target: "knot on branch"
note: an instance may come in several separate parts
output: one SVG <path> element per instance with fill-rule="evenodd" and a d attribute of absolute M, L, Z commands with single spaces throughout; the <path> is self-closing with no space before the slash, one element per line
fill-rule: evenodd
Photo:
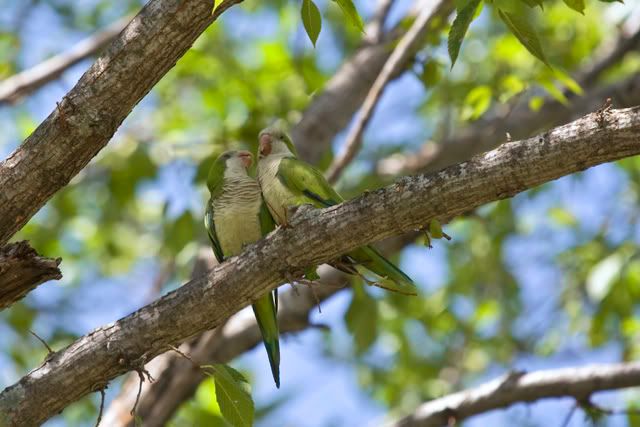
<path fill-rule="evenodd" d="M 45 281 L 52 280 L 58 280 L 62 278 L 62 273 L 58 267 L 61 262 L 61 258 L 52 259 L 41 256 L 29 245 L 28 241 L 20 241 L 0 247 L 0 310 L 6 308 L 25 296 L 29 292 Z"/>

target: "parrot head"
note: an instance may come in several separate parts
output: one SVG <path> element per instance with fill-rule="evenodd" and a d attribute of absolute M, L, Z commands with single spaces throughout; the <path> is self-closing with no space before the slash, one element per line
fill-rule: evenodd
<path fill-rule="evenodd" d="M 261 131 L 259 135 L 259 157 L 264 158 L 270 155 L 281 155 L 297 157 L 297 152 L 291 138 L 283 131 L 275 127 L 270 127 Z"/>
<path fill-rule="evenodd" d="M 247 169 L 251 166 L 253 158 L 251 152 L 244 150 L 239 150 L 237 151 L 227 151 L 222 153 L 214 162 L 209 171 L 207 181 L 207 185 L 210 191 L 213 191 L 217 184 L 226 177 L 237 176 L 248 176 Z"/>

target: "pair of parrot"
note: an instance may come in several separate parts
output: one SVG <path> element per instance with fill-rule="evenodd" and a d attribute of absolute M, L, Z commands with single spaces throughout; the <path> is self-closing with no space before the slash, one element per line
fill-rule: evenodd
<path fill-rule="evenodd" d="M 341 203 L 343 199 L 328 183 L 321 172 L 297 158 L 296 150 L 290 137 L 282 129 L 268 128 L 260 132 L 257 172 L 257 181 L 247 173 L 252 163 L 252 155 L 247 151 L 227 151 L 220 155 L 210 168 L 207 184 L 211 196 L 207 205 L 204 222 L 217 260 L 222 263 L 225 258 L 240 254 L 246 245 L 253 243 L 274 229 L 276 224 L 286 226 L 287 208 L 308 204 L 321 208 Z M 330 264 L 347 273 L 358 274 L 356 266 L 361 266 L 379 276 L 380 280 L 372 284 L 386 289 L 409 295 L 416 295 L 416 287 L 409 277 L 370 246 L 363 246 L 341 257 Z M 277 314 L 277 289 L 255 301 L 252 305 L 267 353 L 276 387 L 280 386 L 279 368 L 280 360 Z"/>

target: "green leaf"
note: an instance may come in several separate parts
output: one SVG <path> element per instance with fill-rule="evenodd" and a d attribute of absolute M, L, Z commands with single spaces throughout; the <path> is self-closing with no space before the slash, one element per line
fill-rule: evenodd
<path fill-rule="evenodd" d="M 586 282 L 586 290 L 590 299 L 595 302 L 600 302 L 608 295 L 614 283 L 620 276 L 622 270 L 628 259 L 625 255 L 618 252 L 615 253 L 605 258 L 596 264 L 589 272 Z"/>
<path fill-rule="evenodd" d="M 362 354 L 373 344 L 377 336 L 378 320 L 378 309 L 376 300 L 369 296 L 361 284 L 354 286 L 354 292 L 352 301 L 345 315 L 345 320 L 347 328 L 354 338 L 355 344 L 356 354 Z"/>
<path fill-rule="evenodd" d="M 471 0 L 458 12 L 449 32 L 448 39 L 448 50 L 451 61 L 451 68 L 453 68 L 458 56 L 461 44 L 470 25 L 476 15 L 476 11 L 482 0 Z"/>
<path fill-rule="evenodd" d="M 434 87 L 438 83 L 441 78 L 440 64 L 434 60 L 430 60 L 423 65 L 423 69 L 420 78 L 426 87 Z"/>
<path fill-rule="evenodd" d="M 351 20 L 352 24 L 358 28 L 362 32 L 364 32 L 364 24 L 352 0 L 332 0 L 338 4 L 344 14 Z"/>
<path fill-rule="evenodd" d="M 579 83 L 566 73 L 560 70 L 554 70 L 555 72 L 554 74 L 557 79 L 564 84 L 564 86 L 577 95 L 582 95 L 584 91 L 583 90 Z"/>
<path fill-rule="evenodd" d="M 539 81 L 539 83 L 553 98 L 559 102 L 564 105 L 568 105 L 569 102 L 563 91 L 559 90 L 550 80 L 544 79 Z"/>
<path fill-rule="evenodd" d="M 514 35 L 529 52 L 544 63 L 551 68 L 544 53 L 539 39 L 532 25 L 524 18 L 512 13 L 501 10 L 497 10 L 500 17 Z"/>
<path fill-rule="evenodd" d="M 317 39 L 321 30 L 322 19 L 320 12 L 318 8 L 312 0 L 303 0 L 301 11 L 302 21 L 309 38 L 314 46 L 315 48 Z"/>
<path fill-rule="evenodd" d="M 542 9 L 543 9 L 543 0 L 520 0 L 528 6 L 532 8 L 538 6 Z"/>
<path fill-rule="evenodd" d="M 530 109 L 535 112 L 540 110 L 542 107 L 544 103 L 544 98 L 539 96 L 532 96 L 528 103 Z"/>
<path fill-rule="evenodd" d="M 469 91 L 464 101 L 465 105 L 462 111 L 462 120 L 474 120 L 478 118 L 487 111 L 491 104 L 492 98 L 492 88 L 486 85 L 480 85 Z"/>
<path fill-rule="evenodd" d="M 548 210 L 548 214 L 551 220 L 557 224 L 561 226 L 576 226 L 578 222 L 576 218 L 572 213 L 565 209 L 558 207 L 553 207 Z"/>
<path fill-rule="evenodd" d="M 250 393 L 247 389 L 246 380 L 240 373 L 227 365 L 218 364 L 216 365 L 208 365 L 202 366 L 206 373 L 214 378 L 216 397 L 221 413 L 228 422 L 235 427 L 250 427 L 253 425 L 255 409 L 253 400 Z"/>
<path fill-rule="evenodd" d="M 585 4 L 585 0 L 563 0 L 566 5 L 572 9 L 584 15 Z"/>

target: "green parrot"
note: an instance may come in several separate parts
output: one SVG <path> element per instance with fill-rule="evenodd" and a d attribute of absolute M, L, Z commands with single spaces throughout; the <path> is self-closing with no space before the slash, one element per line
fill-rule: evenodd
<path fill-rule="evenodd" d="M 265 202 L 275 221 L 279 224 L 286 223 L 287 210 L 289 207 L 310 204 L 318 208 L 323 208 L 343 202 L 343 198 L 331 187 L 321 172 L 297 158 L 297 153 L 290 137 L 280 129 L 268 128 L 259 133 L 259 158 L 257 170 L 258 179 Z M 356 266 L 360 265 L 381 277 L 381 280 L 373 284 L 386 289 L 409 295 L 417 295 L 417 288 L 410 278 L 371 246 L 362 246 L 329 264 L 348 273 L 357 274 Z"/>
<path fill-rule="evenodd" d="M 207 185 L 211 196 L 206 209 L 204 221 L 216 259 L 221 263 L 225 258 L 240 254 L 245 246 L 255 242 L 275 228 L 273 220 L 262 199 L 260 188 L 256 180 L 248 175 L 247 169 L 252 165 L 252 155 L 247 151 L 228 151 L 221 154 L 210 168 L 207 180 Z M 277 320 L 277 289 L 255 301 L 252 307 L 261 332 L 276 386 L 280 387 L 279 368 L 280 361 L 279 340 L 279 332 Z"/>

